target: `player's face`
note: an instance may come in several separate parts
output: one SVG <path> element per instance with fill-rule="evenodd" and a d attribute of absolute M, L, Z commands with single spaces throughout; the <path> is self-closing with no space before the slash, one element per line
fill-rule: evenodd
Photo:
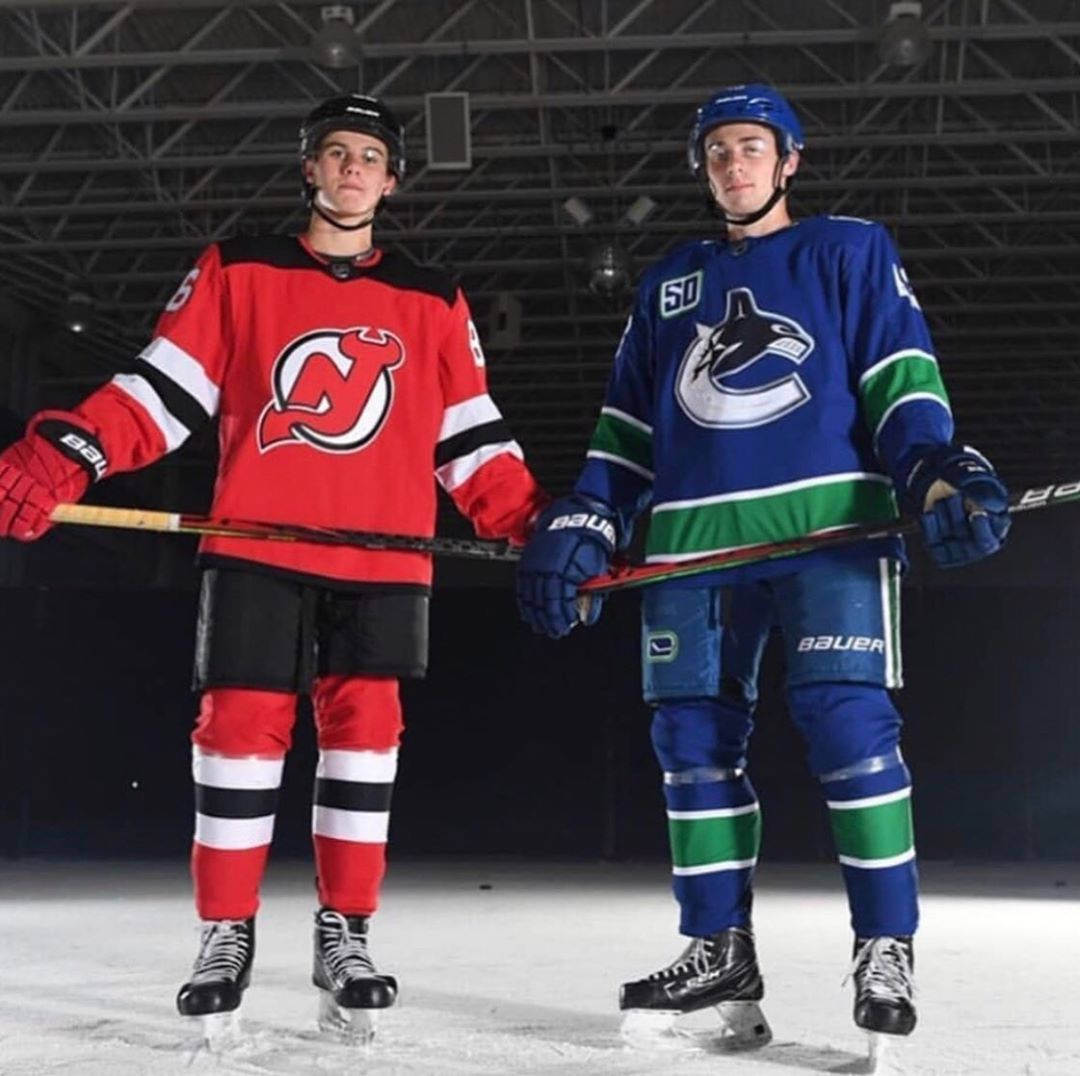
<path fill-rule="evenodd" d="M 754 123 L 733 123 L 720 126 L 707 133 L 703 141 L 703 150 L 710 187 L 721 208 L 733 217 L 752 214 L 771 196 L 779 179 L 793 174 L 798 164 L 798 152 L 790 153 L 778 170 L 780 159 L 775 135 L 770 128 Z"/>
<path fill-rule="evenodd" d="M 387 147 L 380 139 L 366 133 L 349 131 L 330 132 L 323 140 L 315 156 L 305 163 L 309 182 L 318 187 L 320 203 L 326 208 L 344 217 L 368 216 L 382 197 L 391 193 L 396 185 L 396 177 L 389 171 Z"/>

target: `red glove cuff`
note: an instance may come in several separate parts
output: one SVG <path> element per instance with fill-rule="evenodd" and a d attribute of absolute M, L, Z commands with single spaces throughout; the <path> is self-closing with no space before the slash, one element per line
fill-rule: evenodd
<path fill-rule="evenodd" d="M 78 501 L 91 483 L 100 480 L 108 470 L 107 461 L 102 445 L 94 433 L 70 413 L 61 411 L 44 411 L 35 416 L 28 426 L 25 442 L 33 448 L 37 464 L 42 469 L 41 473 L 30 472 L 36 479 L 49 488 L 60 501 Z"/>

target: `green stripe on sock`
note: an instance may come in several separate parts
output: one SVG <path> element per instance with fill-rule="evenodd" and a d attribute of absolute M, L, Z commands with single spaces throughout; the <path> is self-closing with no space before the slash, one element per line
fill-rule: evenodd
<path fill-rule="evenodd" d="M 913 826 L 910 800 L 909 796 L 900 800 L 869 807 L 846 809 L 830 808 L 830 818 L 837 854 L 864 860 L 885 859 L 902 854 L 913 847 Z"/>
<path fill-rule="evenodd" d="M 691 867 L 707 864 L 756 859 L 760 845 L 761 829 L 761 812 L 756 809 L 749 813 L 728 817 L 686 820 L 669 819 L 668 824 L 673 866 L 678 867 Z"/>

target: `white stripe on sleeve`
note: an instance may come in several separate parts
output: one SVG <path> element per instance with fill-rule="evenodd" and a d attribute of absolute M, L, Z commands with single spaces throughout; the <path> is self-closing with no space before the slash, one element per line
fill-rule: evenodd
<path fill-rule="evenodd" d="M 488 394 L 482 394 L 449 406 L 445 409 L 438 437 L 440 442 L 476 426 L 500 420 L 502 416 L 494 402 Z"/>
<path fill-rule="evenodd" d="M 217 412 L 220 394 L 219 387 L 213 382 L 197 359 L 165 337 L 156 337 L 141 353 L 139 357 L 166 375 L 197 401 L 212 418 Z"/>
<path fill-rule="evenodd" d="M 464 483 L 487 462 L 497 456 L 505 453 L 520 459 L 524 458 L 522 449 L 516 441 L 505 441 L 500 443 L 483 445 L 470 454 L 454 459 L 436 469 L 435 474 L 442 487 L 449 493 Z"/>
<path fill-rule="evenodd" d="M 161 398 L 146 379 L 136 374 L 116 374 L 111 383 L 139 402 L 148 413 L 162 435 L 166 445 L 166 450 L 170 452 L 179 447 L 190 435 L 190 430 L 173 415 L 165 406 Z"/>

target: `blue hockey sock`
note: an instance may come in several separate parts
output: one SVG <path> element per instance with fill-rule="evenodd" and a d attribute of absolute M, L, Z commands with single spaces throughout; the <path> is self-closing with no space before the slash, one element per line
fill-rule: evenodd
<path fill-rule="evenodd" d="M 664 786 L 672 860 L 674 894 L 680 906 L 680 932 L 689 936 L 703 937 L 731 926 L 744 926 L 750 921 L 751 883 L 760 845 L 761 822 L 756 793 L 741 766 L 748 715 L 715 700 L 696 700 L 663 706 L 657 713 L 653 728 L 653 743 L 664 772 Z"/>
<path fill-rule="evenodd" d="M 896 749 L 890 755 L 877 757 L 821 776 L 838 858 L 844 875 L 854 930 L 858 937 L 914 934 L 918 923 L 918 883 L 912 823 L 910 774 Z"/>

